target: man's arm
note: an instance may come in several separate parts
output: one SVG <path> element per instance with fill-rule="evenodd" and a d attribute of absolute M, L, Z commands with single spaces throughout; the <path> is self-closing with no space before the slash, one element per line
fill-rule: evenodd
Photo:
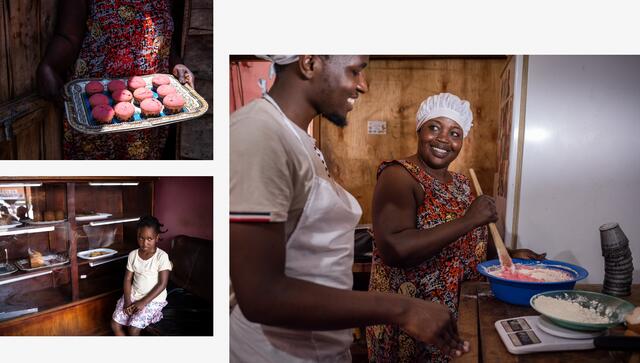
<path fill-rule="evenodd" d="M 335 330 L 365 325 L 386 324 L 397 324 L 419 340 L 440 346 L 447 352 L 461 351 L 463 347 L 448 311 L 443 305 L 410 298 L 399 294 L 364 292 L 336 289 L 289 277 L 284 274 L 285 260 L 285 240 L 284 223 L 230 223 L 230 260 L 231 278 L 238 302 L 244 315 L 251 321 L 263 324 L 287 327 L 294 329 L 317 330 Z"/>

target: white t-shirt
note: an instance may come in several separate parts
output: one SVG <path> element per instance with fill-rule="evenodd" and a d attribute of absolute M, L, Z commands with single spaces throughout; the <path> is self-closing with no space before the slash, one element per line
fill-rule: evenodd
<path fill-rule="evenodd" d="M 297 224 L 309 195 L 314 174 L 329 180 L 327 169 L 320 151 L 315 148 L 316 140 L 295 124 L 287 120 L 301 139 L 301 143 L 282 121 L 283 115 L 271 104 L 263 98 L 253 101 L 231 115 L 230 128 L 230 216 L 232 221 L 245 222 L 285 222 L 285 238 L 288 239 Z"/>
<path fill-rule="evenodd" d="M 138 249 L 134 250 L 129 254 L 126 269 L 134 273 L 131 293 L 133 301 L 138 301 L 148 294 L 158 282 L 158 275 L 160 271 L 168 270 L 172 271 L 172 265 L 169 259 L 168 254 L 159 248 L 156 248 L 156 252 L 147 260 L 142 259 L 138 254 Z M 167 293 L 165 289 L 151 301 L 155 302 L 161 302 L 166 300 Z"/>

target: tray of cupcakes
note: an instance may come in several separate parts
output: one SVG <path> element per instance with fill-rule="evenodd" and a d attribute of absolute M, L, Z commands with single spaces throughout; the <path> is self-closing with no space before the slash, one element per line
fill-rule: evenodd
<path fill-rule="evenodd" d="M 122 79 L 77 79 L 65 84 L 65 106 L 66 114 L 69 124 L 78 131 L 89 134 L 113 133 L 150 128 L 180 122 L 199 117 L 207 111 L 209 105 L 196 91 L 187 85 L 182 85 L 173 75 L 159 74 Z"/>

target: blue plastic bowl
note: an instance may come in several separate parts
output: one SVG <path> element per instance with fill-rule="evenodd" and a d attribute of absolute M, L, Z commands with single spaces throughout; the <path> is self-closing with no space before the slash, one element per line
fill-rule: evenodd
<path fill-rule="evenodd" d="M 509 280 L 491 275 L 486 271 L 491 267 L 500 265 L 499 260 L 495 259 L 480 263 L 477 268 L 479 272 L 489 280 L 491 289 L 496 298 L 502 301 L 513 304 L 525 306 L 529 306 L 529 302 L 532 296 L 543 292 L 557 290 L 570 290 L 574 289 L 576 282 L 587 277 L 588 273 L 584 268 L 560 261 L 546 260 L 541 261 L 533 260 L 513 259 L 512 262 L 524 265 L 533 265 L 558 269 L 570 273 L 574 279 L 558 282 L 533 282 Z"/>

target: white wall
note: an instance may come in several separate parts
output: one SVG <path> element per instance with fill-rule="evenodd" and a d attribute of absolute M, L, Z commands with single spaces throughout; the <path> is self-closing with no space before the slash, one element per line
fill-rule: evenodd
<path fill-rule="evenodd" d="M 640 282 L 640 56 L 531 56 L 529 59 L 521 191 L 518 230 L 518 246 L 548 252 L 548 258 L 577 264 L 587 269 L 590 275 L 587 282 L 602 283 L 604 275 L 604 262 L 601 251 L 598 227 L 606 222 L 618 222 L 629 239 L 634 259 L 634 283 Z"/>

